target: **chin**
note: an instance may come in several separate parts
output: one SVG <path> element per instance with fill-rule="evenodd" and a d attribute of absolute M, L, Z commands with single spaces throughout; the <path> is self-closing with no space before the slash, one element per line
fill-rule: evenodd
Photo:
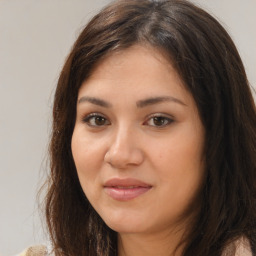
<path fill-rule="evenodd" d="M 119 233 L 138 233 L 143 232 L 147 230 L 147 228 L 145 224 L 141 218 L 135 216 L 129 215 L 131 216 L 127 216 L 127 214 L 120 216 L 116 216 L 116 214 L 108 215 L 111 217 L 103 218 L 103 219 L 107 226 L 113 230 Z"/>

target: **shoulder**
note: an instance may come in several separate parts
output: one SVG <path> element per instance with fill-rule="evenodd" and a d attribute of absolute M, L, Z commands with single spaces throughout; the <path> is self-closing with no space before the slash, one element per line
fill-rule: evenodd
<path fill-rule="evenodd" d="M 244 237 L 242 237 L 240 238 L 228 245 L 223 254 L 223 256 L 227 256 L 231 255 L 238 256 L 253 256 L 251 249 L 250 243 L 248 239 Z"/>
<path fill-rule="evenodd" d="M 54 256 L 54 255 L 51 251 L 50 247 L 49 246 L 41 245 L 35 245 L 37 246 L 32 246 L 28 248 L 21 253 L 15 256 Z"/>

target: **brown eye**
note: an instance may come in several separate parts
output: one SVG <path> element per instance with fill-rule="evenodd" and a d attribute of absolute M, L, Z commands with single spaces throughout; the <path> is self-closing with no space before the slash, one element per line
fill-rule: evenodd
<path fill-rule="evenodd" d="M 104 117 L 98 116 L 96 117 L 95 118 L 94 123 L 99 126 L 104 125 L 106 121 L 106 119 Z"/>
<path fill-rule="evenodd" d="M 106 118 L 100 115 L 96 114 L 92 114 L 88 116 L 82 121 L 84 122 L 88 124 L 88 125 L 94 127 L 92 126 L 96 127 L 103 126 L 111 124 L 110 123 Z"/>
<path fill-rule="evenodd" d="M 168 117 L 162 116 L 154 116 L 150 118 L 149 118 L 146 123 L 146 125 L 152 126 L 155 127 L 160 127 L 158 128 L 164 127 L 171 124 L 171 123 L 175 121 L 174 120 Z"/>
<path fill-rule="evenodd" d="M 154 117 L 153 120 L 154 125 L 157 126 L 162 126 L 166 124 L 167 124 L 167 122 L 166 118 L 162 117 Z"/>

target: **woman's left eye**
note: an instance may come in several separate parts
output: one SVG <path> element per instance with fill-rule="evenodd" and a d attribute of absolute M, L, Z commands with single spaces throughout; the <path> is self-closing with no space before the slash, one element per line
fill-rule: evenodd
<path fill-rule="evenodd" d="M 174 120 L 168 117 L 162 116 L 155 116 L 151 117 L 143 124 L 146 125 L 157 127 L 164 127 L 171 124 L 171 123 L 175 121 Z"/>

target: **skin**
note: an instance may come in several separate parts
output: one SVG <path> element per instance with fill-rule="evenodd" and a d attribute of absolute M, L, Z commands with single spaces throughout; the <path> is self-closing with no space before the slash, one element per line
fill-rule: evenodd
<path fill-rule="evenodd" d="M 83 82 L 79 91 L 78 97 L 76 122 L 72 138 L 72 151 L 80 182 L 84 192 L 92 205 L 109 227 L 118 232 L 119 255 L 172 255 L 184 232 L 188 228 L 189 218 L 187 214 L 192 207 L 202 183 L 204 168 L 203 154 L 204 138 L 204 130 L 193 97 L 184 87 L 182 81 L 170 62 L 166 60 L 160 52 L 149 47 L 136 45 L 122 51 L 114 53 L 103 60 L 97 65 L 89 79 Z M 112 198 L 104 191 L 104 184 L 108 179 L 117 178 L 134 178 L 151 185 L 151 189 L 145 193 L 131 200 L 119 201 Z M 161 100 L 146 101 L 160 96 Z M 179 249 L 175 255 L 180 255 Z M 92 100 L 97 97 L 98 101 Z"/>

